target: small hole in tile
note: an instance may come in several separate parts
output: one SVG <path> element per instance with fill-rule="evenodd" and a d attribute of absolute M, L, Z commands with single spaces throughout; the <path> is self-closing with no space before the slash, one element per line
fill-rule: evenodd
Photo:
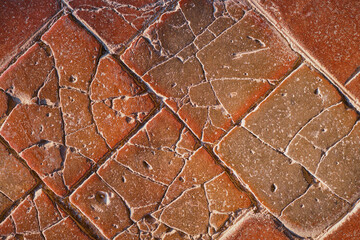
<path fill-rule="evenodd" d="M 69 82 L 73 83 L 77 82 L 77 77 L 76 77 L 72 75 L 71 75 L 69 79 Z"/>
<path fill-rule="evenodd" d="M 275 192 L 277 190 L 277 186 L 274 184 L 272 184 L 271 187 L 271 192 Z"/>

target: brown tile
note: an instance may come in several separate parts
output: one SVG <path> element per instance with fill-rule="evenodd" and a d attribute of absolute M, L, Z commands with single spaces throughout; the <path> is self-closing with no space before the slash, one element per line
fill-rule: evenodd
<path fill-rule="evenodd" d="M 358 72 L 357 74 L 352 80 L 348 81 L 346 85 L 345 86 L 358 100 L 359 102 L 360 96 L 360 75 Z"/>
<path fill-rule="evenodd" d="M 350 202 L 356 201 L 360 196 L 360 177 L 358 173 L 360 172 L 359 164 L 360 142 L 360 122 L 357 122 L 353 129 L 348 134 L 348 135 L 341 139 L 331 148 L 327 151 L 318 168 L 316 174 L 317 177 L 322 180 L 337 194 Z"/>
<path fill-rule="evenodd" d="M 70 197 L 71 203 L 81 210 L 81 211 L 106 237 L 111 238 L 119 233 L 132 224 L 130 217 L 130 212 L 125 203 L 117 193 L 116 193 L 110 188 L 95 174 L 94 174 L 86 180 Z"/>
<path fill-rule="evenodd" d="M 98 1 L 66 0 L 66 1 L 74 10 L 74 14 L 102 39 L 110 50 L 115 50 L 128 43 L 128 41 L 135 37 L 140 30 L 162 9 L 171 3 L 171 1 L 160 1 L 156 0 L 136 1 L 123 0 L 114 2 Z"/>
<path fill-rule="evenodd" d="M 311 186 L 306 193 L 297 199 L 284 209 L 280 218 L 283 224 L 292 231 L 297 234 L 304 237 L 314 237 L 318 235 L 327 227 L 334 223 L 343 214 L 348 210 L 349 204 L 336 196 L 327 189 L 320 185 L 321 186 Z"/>
<path fill-rule="evenodd" d="M 57 222 L 61 220 L 61 216 L 56 207 L 49 197 L 40 189 L 40 190 L 36 191 L 35 194 L 33 201 L 37 210 L 37 214 L 40 228 L 40 230 L 43 230 L 47 228 Z"/>
<path fill-rule="evenodd" d="M 54 68 L 48 76 L 47 81 L 45 81 L 43 86 L 39 89 L 38 95 L 39 101 L 42 104 L 50 105 L 57 104 L 59 101 L 59 92 L 58 90 L 59 86 L 59 82 L 56 70 Z"/>
<path fill-rule="evenodd" d="M 32 176 L 29 170 L 24 166 L 11 154 L 7 150 L 3 144 L 0 144 L 0 159 L 1 157 L 0 166 L 0 189 L 2 201 L 6 203 L 10 203 L 9 200 L 14 201 L 23 196 L 25 192 L 29 191 L 36 184 L 36 180 Z M 4 194 L 6 196 L 4 199 Z"/>
<path fill-rule="evenodd" d="M 294 163 L 288 158 L 262 142 L 245 129 L 241 127 L 236 127 L 223 139 L 215 149 L 221 160 L 237 174 L 250 189 L 258 200 L 273 213 L 276 215 L 280 215 L 281 210 L 297 197 L 304 193 L 309 185 L 303 175 L 301 165 Z"/>
<path fill-rule="evenodd" d="M 144 33 L 143 37 L 139 37 L 121 57 L 127 65 L 140 75 L 144 75 L 143 79 L 160 95 L 164 97 L 167 104 L 172 107 L 202 141 L 212 143 L 224 135 L 231 125 L 236 121 L 262 96 L 269 90 L 271 84 L 266 80 L 277 81 L 292 68 L 297 58 L 284 41 L 267 23 L 254 13 L 250 12 L 238 22 L 234 21 L 225 10 L 213 7 L 218 3 L 191 1 L 180 1 L 179 7 L 176 11 L 165 14 Z M 240 4 L 235 6 L 231 4 L 226 6 L 242 13 L 237 19 L 241 18 L 247 7 Z M 196 47 L 192 51 L 185 53 L 193 41 Z M 171 39 L 182 35 L 180 43 Z M 181 25 L 181 28 L 170 28 L 169 26 Z M 158 35 L 154 35 L 154 29 L 158 30 Z M 223 92 L 232 89 L 230 94 Z M 215 39 L 222 31 L 226 31 Z M 233 54 L 242 53 L 237 57 Z M 197 49 L 200 45 L 204 49 Z M 216 8 L 217 14 L 213 13 Z"/>
<path fill-rule="evenodd" d="M 311 69 L 305 65 L 302 65 L 285 80 L 259 107 L 245 118 L 244 125 L 247 128 L 263 140 L 279 150 L 285 150 L 290 141 L 297 133 L 304 126 L 313 118 L 325 109 L 339 102 L 341 97 L 335 88 L 316 71 Z"/>
<path fill-rule="evenodd" d="M 92 162 L 90 160 L 75 152 L 73 152 L 69 149 L 67 149 L 64 165 L 63 172 L 63 176 L 65 185 L 69 187 L 74 185 L 90 168 L 92 166 Z"/>
<path fill-rule="evenodd" d="M 196 235 L 203 234 L 207 233 L 207 228 L 209 220 L 209 211 L 205 194 L 204 190 L 200 187 L 196 187 L 186 191 L 177 199 L 165 208 L 160 218 L 161 221 L 170 226 L 192 235 Z"/>
<path fill-rule="evenodd" d="M 156 210 L 159 205 L 167 187 L 151 180 L 136 174 L 131 171 L 118 163 L 114 160 L 108 160 L 98 171 L 98 173 L 102 178 L 105 181 L 122 197 L 127 204 L 131 211 L 131 219 L 134 221 L 138 221 L 146 215 Z"/>
<path fill-rule="evenodd" d="M 83 232 L 81 230 L 70 217 L 67 217 L 62 220 L 44 231 L 43 234 L 46 238 L 47 239 L 67 239 L 72 238 L 82 240 L 90 240 L 91 238 L 89 237 Z"/>
<path fill-rule="evenodd" d="M 0 29 L 3 29 L 0 33 L 1 44 L 0 49 L 0 71 L 2 71 L 6 65 L 10 62 L 11 58 L 20 52 L 26 42 L 44 25 L 60 10 L 60 3 L 55 0 L 48 1 L 46 0 L 31 0 L 26 2 L 20 1 L 2 1 L 0 7 Z"/>
<path fill-rule="evenodd" d="M 90 98 L 95 102 L 91 107 L 94 116 L 94 120 L 100 132 L 104 137 L 110 147 L 114 147 L 118 143 L 132 131 L 149 113 L 155 106 L 153 102 L 147 93 L 139 87 L 128 73 L 124 71 L 114 58 L 108 56 L 101 59 L 98 66 L 97 72 L 90 88 L 91 92 Z M 107 105 L 107 100 L 111 103 Z"/>
<path fill-rule="evenodd" d="M 277 227 L 272 219 L 268 215 L 256 214 L 250 214 L 230 229 L 229 229 L 227 234 L 222 238 L 225 240 L 236 240 L 241 239 L 252 240 L 256 240 L 260 239 L 265 240 L 288 240 L 289 238 Z"/>
<path fill-rule="evenodd" d="M 342 221 L 339 226 L 338 226 L 334 229 L 328 235 L 323 238 L 325 240 L 336 240 L 340 239 L 345 240 L 351 240 L 356 239 L 360 237 L 360 228 L 359 224 L 360 220 L 360 212 L 359 207 L 355 207 L 355 209 L 342 220 Z"/>
<path fill-rule="evenodd" d="M 73 21 L 67 15 L 60 18 L 41 38 L 45 43 L 49 45 L 54 56 L 56 65 L 60 79 L 60 86 L 73 87 L 87 92 L 91 79 L 92 75 L 95 69 L 97 60 L 99 56 L 101 47 L 95 38 Z"/>
<path fill-rule="evenodd" d="M 266 11 L 281 28 L 294 38 L 296 42 L 329 72 L 342 84 L 353 74 L 360 64 L 360 56 L 358 53 L 360 41 L 358 37 L 359 27 L 357 24 L 360 20 L 359 15 L 360 5 L 359 1 L 353 0 L 338 1 L 336 0 L 325 1 L 317 0 L 312 0 L 300 2 L 294 0 L 290 1 L 276 0 L 269 1 L 267 0 L 255 0 L 260 7 Z"/>
<path fill-rule="evenodd" d="M 42 140 L 50 141 L 61 144 L 62 143 L 63 133 L 60 113 L 60 109 L 46 106 L 30 105 L 22 105 L 20 104 L 15 107 L 2 126 L 1 125 L 0 133 L 10 145 L 12 147 L 18 152 L 19 152 L 28 147 L 38 143 Z"/>

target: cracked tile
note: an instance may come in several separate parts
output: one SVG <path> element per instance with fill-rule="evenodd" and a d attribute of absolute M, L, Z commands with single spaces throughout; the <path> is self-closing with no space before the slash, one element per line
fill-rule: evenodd
<path fill-rule="evenodd" d="M 292 139 L 302 127 L 319 114 L 323 110 L 339 102 L 341 97 L 334 87 L 316 71 L 310 69 L 307 65 L 302 65 L 285 80 L 257 109 L 246 117 L 244 121 L 245 127 L 269 144 L 280 150 L 284 150 Z"/>
<path fill-rule="evenodd" d="M 233 228 L 228 230 L 228 233 L 221 239 L 228 240 L 244 239 L 251 240 L 263 239 L 284 240 L 290 239 L 278 228 L 274 222 L 268 215 L 260 214 L 249 214 L 236 224 Z"/>
<path fill-rule="evenodd" d="M 71 203 L 81 210 L 81 211 L 106 237 L 111 238 L 119 233 L 132 224 L 130 217 L 130 212 L 122 198 L 105 183 L 95 174 L 94 174 L 86 180 L 70 197 Z"/>
<path fill-rule="evenodd" d="M 19 1 L 2 1 L 0 8 L 0 18 L 1 26 L 0 39 L 2 39 L 2 43 L 0 47 L 0 73 L 14 56 L 21 52 L 24 48 L 24 45 L 28 44 L 29 40 L 34 35 L 60 10 L 60 3 L 55 0 L 48 1 L 46 0 L 32 0 L 27 2 Z"/>
<path fill-rule="evenodd" d="M 42 189 L 38 189 L 35 193 L 28 196 L 24 199 L 0 225 L 0 236 L 4 239 L 19 239 L 17 238 L 33 240 L 34 239 L 69 239 L 70 237 L 78 239 L 90 239 L 77 225 L 70 217 L 61 215 L 56 205 Z"/>
<path fill-rule="evenodd" d="M 156 15 L 161 10 L 171 4 L 172 1 L 160 1 L 156 0 L 136 1 L 121 1 L 117 0 L 113 1 L 96 1 L 66 0 L 67 3 L 74 9 L 74 13 L 76 17 L 97 34 L 111 51 L 114 51 L 127 44 L 129 40 L 136 36 L 138 32 L 150 22 Z"/>
<path fill-rule="evenodd" d="M 182 118 L 199 138 L 205 142 L 213 143 L 226 133 L 234 121 L 238 121 L 241 116 L 261 97 L 270 89 L 269 81 L 277 81 L 294 66 L 297 57 L 280 36 L 258 16 L 250 11 L 245 14 L 248 9 L 245 4 L 229 5 L 234 14 L 236 8 L 239 13 L 235 19 L 226 10 L 224 6 L 216 8 L 217 2 L 180 1 L 178 7 L 172 12 L 165 13 L 137 39 L 132 44 L 121 57 L 128 66 L 138 74 L 160 95 L 164 97 L 164 101 Z M 234 94 L 230 96 L 224 96 L 223 89 L 229 89 L 234 87 Z M 244 56 L 237 57 L 232 54 L 237 51 L 245 51 Z M 247 51 L 254 51 L 260 48 L 261 51 L 247 54 Z M 171 40 L 179 35 L 183 36 L 176 41 Z M 195 43 L 193 51 L 187 49 Z M 237 94 L 237 98 L 229 99 Z M 226 68 L 220 66 L 227 64 Z M 183 51 L 188 51 L 185 56 Z M 216 117 L 212 113 L 217 112 Z M 176 28 L 171 26 L 180 26 Z"/>
<path fill-rule="evenodd" d="M 221 160 L 229 167 L 234 170 L 238 176 L 249 188 L 263 205 L 276 215 L 280 215 L 281 210 L 293 200 L 304 193 L 309 184 L 304 177 L 301 165 L 292 162 L 289 158 L 263 143 L 244 128 L 240 127 L 236 127 L 223 139 L 215 149 Z"/>
<path fill-rule="evenodd" d="M 284 225 L 296 233 L 301 236 L 315 237 L 322 231 L 341 217 L 346 212 L 349 207 L 348 203 L 332 194 L 328 189 L 325 189 L 321 186 L 311 186 L 307 192 L 304 195 L 297 199 L 284 209 L 280 218 Z"/>

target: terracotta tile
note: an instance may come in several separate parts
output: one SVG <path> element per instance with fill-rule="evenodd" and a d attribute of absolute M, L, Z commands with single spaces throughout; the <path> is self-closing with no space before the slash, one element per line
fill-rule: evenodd
<path fill-rule="evenodd" d="M 266 240 L 288 240 L 289 238 L 276 226 L 274 222 L 270 217 L 266 215 L 256 214 L 251 214 L 246 216 L 243 220 L 231 228 L 228 232 L 223 238 L 225 240 L 235 240 L 240 239 L 255 240 L 259 239 Z"/>
<path fill-rule="evenodd" d="M 140 30 L 162 9 L 171 3 L 171 1 L 160 1 L 156 0 L 136 1 L 123 0 L 111 2 L 101 1 L 65 0 L 74 10 L 74 14 L 100 37 L 105 43 L 109 49 L 113 51 L 128 43 L 128 41 L 135 37 Z"/>
<path fill-rule="evenodd" d="M 6 218 L 3 222 L 0 223 L 0 236 L 2 236 L 7 237 L 5 236 L 9 235 L 15 231 L 15 227 L 12 220 L 10 218 Z"/>
<path fill-rule="evenodd" d="M 81 210 L 82 213 L 95 225 L 99 228 L 99 229 L 106 237 L 111 238 L 119 233 L 132 224 L 130 217 L 130 212 L 124 201 L 95 174 L 94 174 L 86 180 L 70 197 L 71 203 Z"/>
<path fill-rule="evenodd" d="M 33 232 L 37 232 L 39 229 L 39 222 L 38 222 L 36 209 L 33 202 L 32 202 L 30 197 L 28 196 L 24 201 L 19 204 L 19 205 L 11 215 L 15 225 L 17 234 L 18 233 Z"/>
<path fill-rule="evenodd" d="M 215 213 L 211 213 L 209 221 L 209 223 L 215 230 L 216 231 L 222 227 L 227 220 L 228 220 L 229 216 L 228 214 L 220 213 L 213 212 Z"/>
<path fill-rule="evenodd" d="M 40 190 L 36 191 L 35 194 L 33 201 L 37 210 L 38 221 L 39 221 L 40 230 L 43 230 L 47 228 L 57 222 L 61 220 L 61 216 L 56 207 L 49 197 L 40 189 Z"/>
<path fill-rule="evenodd" d="M 249 208 L 251 204 L 250 200 L 246 193 L 239 191 L 234 185 L 226 173 L 224 173 L 206 183 L 205 184 L 205 189 L 206 193 L 209 203 L 209 207 L 210 211 L 217 212 L 222 212 L 227 213 L 236 211 L 240 209 Z"/>
<path fill-rule="evenodd" d="M 56 65 L 60 79 L 60 86 L 72 87 L 87 91 L 91 80 L 92 75 L 95 69 L 97 60 L 99 56 L 101 47 L 95 38 L 73 21 L 67 15 L 60 18 L 41 38 L 45 43 L 49 45 L 54 56 Z"/>
<path fill-rule="evenodd" d="M 204 234 L 207 232 L 207 228 L 209 220 L 209 210 L 207 205 L 207 201 L 204 190 L 200 187 L 196 187 L 188 190 L 183 193 L 178 199 L 165 208 L 160 218 L 161 221 L 170 226 L 180 230 L 186 233 L 194 235 Z"/>
<path fill-rule="evenodd" d="M 284 209 L 280 218 L 283 224 L 292 231 L 301 236 L 308 237 L 314 237 L 318 235 L 327 227 L 335 222 L 343 214 L 348 210 L 349 204 L 336 196 L 322 186 L 311 186 L 307 192 Z"/>
<path fill-rule="evenodd" d="M 237 174 L 251 190 L 259 201 L 272 212 L 276 215 L 280 215 L 281 210 L 297 197 L 304 193 L 309 185 L 304 176 L 300 165 L 292 162 L 290 159 L 266 145 L 242 127 L 236 127 L 223 139 L 215 149 L 221 160 Z"/>
<path fill-rule="evenodd" d="M 270 86 L 267 80 L 278 80 L 293 67 L 297 57 L 275 31 L 256 14 L 249 12 L 244 18 L 237 22 L 228 16 L 224 5 L 223 9 L 216 8 L 217 14 L 213 13 L 217 3 L 190 1 L 180 1 L 178 10 L 164 14 L 158 21 L 145 31 L 143 37 L 139 37 L 121 57 L 130 68 L 140 75 L 144 75 L 143 79 L 160 95 L 164 97 L 167 104 L 172 107 L 202 141 L 212 143 L 224 135 L 231 125 L 236 121 L 263 95 L 269 90 Z M 239 4 L 236 11 L 241 12 L 237 19 L 242 17 L 247 7 Z M 192 52 L 187 49 L 193 41 L 197 47 Z M 172 40 L 172 38 L 182 34 L 181 42 Z M 181 28 L 171 28 L 167 25 L 178 25 L 182 22 Z M 223 91 L 231 88 L 234 93 L 229 95 Z M 234 52 L 240 52 L 242 56 L 234 57 Z M 154 29 L 158 30 L 158 35 L 154 35 Z M 226 31 L 214 40 L 222 31 Z M 231 6 L 234 13 L 236 6 Z M 236 37 L 240 32 L 241 36 Z M 183 54 L 186 48 L 187 53 Z"/>
<path fill-rule="evenodd" d="M 292 139 L 303 126 L 325 109 L 339 102 L 341 97 L 335 88 L 316 71 L 311 69 L 305 65 L 302 65 L 285 80 L 257 109 L 245 118 L 245 126 L 263 140 L 279 150 L 284 150 Z"/>
<path fill-rule="evenodd" d="M 30 105 L 17 105 L 13 110 L 1 127 L 0 133 L 10 145 L 12 147 L 18 152 L 34 144 L 36 144 L 43 140 L 49 141 L 62 144 L 63 134 L 60 112 L 59 108 L 54 108 L 46 106 Z"/>
<path fill-rule="evenodd" d="M 0 91 L 0 118 L 4 117 L 4 116 L 6 113 L 8 109 L 8 97 L 5 92 Z"/>
<path fill-rule="evenodd" d="M 66 142 L 67 146 L 72 147 L 76 149 L 84 156 L 96 162 L 105 155 L 108 151 L 107 145 L 106 145 L 105 141 L 97 131 L 96 126 L 92 124 L 75 132 L 71 134 L 66 136 Z"/>
<path fill-rule="evenodd" d="M 88 159 L 75 152 L 70 151 L 72 150 L 67 149 L 64 165 L 63 172 L 64 183 L 69 187 L 74 185 L 90 168 L 92 166 L 92 162 Z"/>
<path fill-rule="evenodd" d="M 102 178 L 105 181 L 122 197 L 127 204 L 131 210 L 131 216 L 130 216 L 133 221 L 138 221 L 146 215 L 154 211 L 158 207 L 167 187 L 136 174 L 131 171 L 113 160 L 110 160 L 102 166 L 98 173 Z"/>
<path fill-rule="evenodd" d="M 59 82 L 56 70 L 54 68 L 48 76 L 47 80 L 44 84 L 42 88 L 39 89 L 38 96 L 40 103 L 43 103 L 47 105 L 57 104 L 59 101 L 59 92 L 58 90 L 59 86 Z"/>
<path fill-rule="evenodd" d="M 70 217 L 67 217 L 54 225 L 50 228 L 46 229 L 43 233 L 46 238 L 49 239 L 67 239 L 72 238 L 81 240 L 86 239 L 90 240 L 91 238 L 89 237 L 83 232 L 81 230 Z"/>
<path fill-rule="evenodd" d="M 0 88 L 12 96 L 18 99 L 18 101 L 27 104 L 31 103 L 32 99 L 37 96 L 37 92 L 46 80 L 52 69 L 52 59 L 48 54 L 39 44 L 35 44 L 10 67 L 0 76 Z"/>
<path fill-rule="evenodd" d="M 108 56 L 101 59 L 94 79 L 91 85 L 91 93 L 90 98 L 95 102 L 92 106 L 92 111 L 94 115 L 94 119 L 100 132 L 104 137 L 110 147 L 114 147 L 118 143 L 132 131 L 136 125 L 144 119 L 155 106 L 149 95 L 143 92 L 143 91 L 128 74 L 121 67 L 112 57 Z M 110 101 L 109 107 L 106 103 L 106 101 Z"/>
<path fill-rule="evenodd" d="M 1 213 L 12 205 L 12 203 L 13 203 L 11 199 L 2 193 L 0 193 L 0 213 Z"/>
<path fill-rule="evenodd" d="M 305 166 L 310 172 L 315 173 L 323 155 L 339 141 L 351 131 L 358 117 L 356 112 L 346 107 L 345 103 L 342 103 L 328 107 L 318 115 L 313 118 L 298 132 L 296 137 L 292 140 L 287 149 L 286 154 L 291 158 Z"/>
<path fill-rule="evenodd" d="M 353 129 L 343 138 L 336 142 L 332 148 L 328 150 L 326 154 L 320 163 L 315 176 L 318 176 L 322 180 L 337 194 L 350 202 L 356 201 L 360 196 L 360 178 L 358 173 L 359 171 L 359 164 L 360 136 L 360 125 L 358 121 Z"/>
<path fill-rule="evenodd" d="M 2 1 L 0 8 L 0 27 L 2 30 L 0 34 L 1 43 L 0 52 L 0 72 L 9 63 L 12 57 L 20 52 L 26 42 L 44 25 L 60 10 L 60 5 L 58 1 L 54 0 L 49 1 L 45 0 L 32 0 L 27 2 L 19 1 Z"/>
<path fill-rule="evenodd" d="M 358 75 L 356 76 L 350 81 L 349 80 L 345 86 L 358 100 L 359 102 L 360 96 L 360 74 L 356 74 Z"/>
<path fill-rule="evenodd" d="M 11 154 L 7 150 L 3 144 L 0 144 L 0 159 L 1 157 L 0 165 L 0 191 L 2 195 L 6 195 L 6 197 L 0 197 L 8 200 L 0 200 L 6 202 L 4 203 L 9 203 L 8 199 L 9 200 L 14 201 L 21 197 L 26 192 L 36 185 L 36 181 L 31 175 L 29 170 L 24 166 Z"/>
<path fill-rule="evenodd" d="M 327 240 L 335 240 L 339 239 L 346 240 L 350 240 L 355 239 L 360 237 L 360 229 L 359 225 L 360 219 L 360 212 L 359 207 L 355 207 L 355 209 L 343 219 L 339 226 L 332 230 L 329 235 L 326 236 L 322 239 Z"/>
<path fill-rule="evenodd" d="M 275 21 L 284 30 L 295 39 L 295 41 L 329 72 L 343 85 L 360 64 L 360 56 L 358 53 L 359 40 L 357 36 L 359 29 L 357 24 L 360 20 L 359 16 L 360 4 L 358 1 L 348 0 L 340 2 L 335 0 L 325 1 L 316 0 L 304 1 L 305 2 L 276 0 L 269 1 L 265 0 L 255 0 Z"/>

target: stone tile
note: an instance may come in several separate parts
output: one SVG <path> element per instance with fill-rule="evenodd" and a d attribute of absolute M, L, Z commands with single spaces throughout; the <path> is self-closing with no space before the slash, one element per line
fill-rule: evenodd
<path fill-rule="evenodd" d="M 330 234 L 327 235 L 322 239 L 327 240 L 335 240 L 339 239 L 346 240 L 350 240 L 355 239 L 360 237 L 360 229 L 359 225 L 360 219 L 360 211 L 358 205 L 352 212 L 348 214 L 336 228 L 331 230 Z"/>
<path fill-rule="evenodd" d="M 358 100 L 359 102 L 360 96 L 360 74 L 357 74 L 353 79 L 348 81 L 345 86 Z"/>
<path fill-rule="evenodd" d="M 276 215 L 280 215 L 282 209 L 290 203 L 296 198 L 304 193 L 308 187 L 309 183 L 307 182 L 303 173 L 301 165 L 294 163 L 288 158 L 262 142 L 257 138 L 245 129 L 241 127 L 235 127 L 214 149 L 224 163 L 230 168 L 234 170 L 237 175 L 249 188 L 254 194 L 257 199 L 267 208 Z"/>
<path fill-rule="evenodd" d="M 1 91 L 0 92 L 0 118 L 4 117 L 8 110 L 8 99 L 9 101 L 7 94 Z"/>
<path fill-rule="evenodd" d="M 66 15 L 60 18 L 41 38 L 45 43 L 49 45 L 54 56 L 56 65 L 60 79 L 60 86 L 73 87 L 87 92 L 91 79 L 91 78 L 96 66 L 97 60 L 100 54 L 101 47 L 95 38 Z"/>
<path fill-rule="evenodd" d="M 324 229 L 332 224 L 342 216 L 347 211 L 350 206 L 348 203 L 336 196 L 320 184 L 320 186 L 311 186 L 304 195 L 297 199 L 284 209 L 280 218 L 283 224 L 292 231 L 301 236 L 308 237 L 314 237 L 320 234 Z"/>
<path fill-rule="evenodd" d="M 90 98 L 95 102 L 92 106 L 92 111 L 94 115 L 94 120 L 100 132 L 104 137 L 110 147 L 114 147 L 118 143 L 132 131 L 151 111 L 155 107 L 154 103 L 148 94 L 136 84 L 132 77 L 126 72 L 122 68 L 114 58 L 108 56 L 101 59 L 98 66 L 97 72 L 90 88 L 91 93 Z M 107 101 L 111 102 L 107 105 Z"/>
<path fill-rule="evenodd" d="M 89 170 L 92 165 L 92 163 L 90 160 L 75 152 L 73 152 L 69 149 L 67 149 L 64 165 L 63 170 L 63 176 L 65 185 L 69 188 L 77 183 L 85 173 Z"/>
<path fill-rule="evenodd" d="M 310 69 L 307 65 L 302 65 L 285 80 L 259 107 L 245 118 L 244 123 L 245 127 L 247 128 L 263 140 L 279 150 L 284 150 L 292 139 L 302 127 L 319 114 L 325 109 L 339 102 L 341 97 L 334 87 L 316 71 Z"/>
<path fill-rule="evenodd" d="M 6 219 L 0 224 L 0 236 L 4 239 L 15 239 L 19 238 L 32 240 L 33 239 L 43 239 L 42 235 L 49 239 L 67 239 L 71 238 L 76 239 L 90 239 L 76 224 L 70 217 L 61 215 L 55 203 L 47 196 L 41 188 L 32 195 L 30 195 L 18 205 Z"/>
<path fill-rule="evenodd" d="M 23 49 L 23 45 L 44 25 L 60 10 L 60 3 L 55 0 L 48 1 L 44 0 L 37 1 L 35 0 L 25 2 L 21 1 L 2 1 L 0 8 L 0 27 L 2 30 L 0 34 L 1 43 L 0 52 L 0 72 L 4 69 L 11 59 Z"/>
<path fill-rule="evenodd" d="M 282 38 L 268 24 L 252 11 L 243 16 L 248 7 L 244 4 L 236 4 L 232 1 L 227 1 L 226 6 L 233 11 L 227 12 L 225 7 L 219 8 L 221 3 L 205 1 L 180 1 L 178 7 L 175 11 L 164 14 L 139 37 L 121 57 L 126 64 L 146 81 L 159 95 L 163 96 L 165 101 L 188 125 L 191 129 L 202 141 L 212 143 L 225 134 L 233 123 L 237 121 L 254 103 L 270 89 L 269 81 L 277 81 L 294 66 L 297 56 L 290 49 Z M 236 14 L 234 18 L 230 13 Z M 240 54 L 237 58 L 236 53 Z"/>
<path fill-rule="evenodd" d="M 94 174 L 86 180 L 70 197 L 70 202 L 80 209 L 81 211 L 106 237 L 111 238 L 121 232 L 132 224 L 130 217 L 130 211 L 121 197 L 104 183 L 98 175 Z"/>
<path fill-rule="evenodd" d="M 149 21 L 155 17 L 157 13 L 170 4 L 173 1 L 163 1 L 153 0 L 139 1 L 119 0 L 111 2 L 102 1 L 65 0 L 74 10 L 74 15 L 100 37 L 111 51 L 117 50 L 122 46 L 126 45 L 131 39 L 135 37 L 140 30 L 147 25 Z"/>
<path fill-rule="evenodd" d="M 312 57 L 319 63 L 342 84 L 353 74 L 360 64 L 360 57 L 358 53 L 359 40 L 357 36 L 359 29 L 357 24 L 360 20 L 359 16 L 360 4 L 358 1 L 348 0 L 340 2 L 335 0 L 325 1 L 312 0 L 300 3 L 295 1 L 271 0 L 273 1 L 255 0 L 256 3 L 285 31 Z"/>
<path fill-rule="evenodd" d="M 359 171 L 360 135 L 360 124 L 358 121 L 353 129 L 346 136 L 335 143 L 333 147 L 328 150 L 320 163 L 316 173 L 316 176 L 323 181 L 337 194 L 350 202 L 356 201 L 360 196 L 360 182 Z"/>
<path fill-rule="evenodd" d="M 230 229 L 229 229 L 227 233 L 222 239 L 227 240 L 235 240 L 240 239 L 255 240 L 259 239 L 266 240 L 288 240 L 289 238 L 278 228 L 274 222 L 268 215 L 258 214 L 249 214 L 236 224 Z"/>
<path fill-rule="evenodd" d="M 1 205 L 0 209 L 3 210 L 13 202 L 17 200 L 21 197 L 28 191 L 36 185 L 36 181 L 31 175 L 29 170 L 24 166 L 7 150 L 3 144 L 0 144 L 0 159 L 1 157 L 0 166 L 0 197 Z"/>

